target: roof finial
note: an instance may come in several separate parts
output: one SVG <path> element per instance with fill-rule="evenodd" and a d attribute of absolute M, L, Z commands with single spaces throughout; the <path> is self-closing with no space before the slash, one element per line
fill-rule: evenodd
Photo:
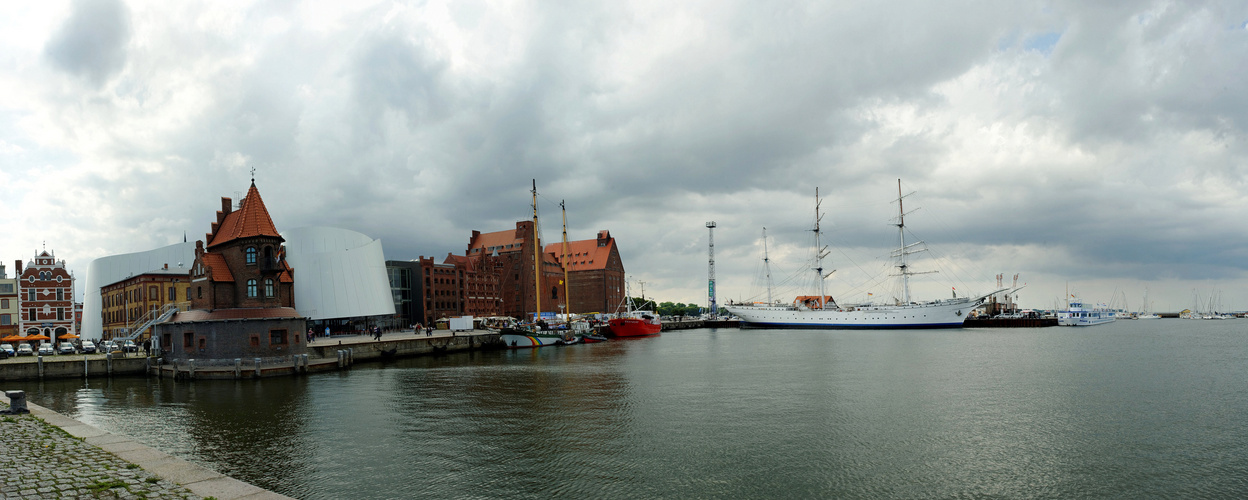
<path fill-rule="evenodd" d="M 255 182 L 255 168 L 253 165 L 250 170 L 251 172 L 251 183 L 254 188 Z"/>

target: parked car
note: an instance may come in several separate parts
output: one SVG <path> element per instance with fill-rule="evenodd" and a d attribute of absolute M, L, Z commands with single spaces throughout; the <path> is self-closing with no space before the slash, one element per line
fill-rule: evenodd
<path fill-rule="evenodd" d="M 138 352 L 138 347 L 133 340 L 125 340 L 123 346 L 123 351 L 128 352 Z"/>
<path fill-rule="evenodd" d="M 96 353 L 97 348 L 93 341 L 89 340 L 84 340 L 81 344 L 81 349 L 84 354 L 89 354 Z"/>
<path fill-rule="evenodd" d="M 41 343 L 38 348 L 38 353 L 40 356 L 47 355 L 53 355 L 56 353 L 54 348 L 51 343 Z"/>
<path fill-rule="evenodd" d="M 34 356 L 34 351 L 31 346 L 27 343 L 22 343 L 17 347 L 16 355 L 21 356 Z"/>
<path fill-rule="evenodd" d="M 76 350 L 73 344 L 69 342 L 61 342 L 57 348 L 58 354 L 75 354 Z"/>
<path fill-rule="evenodd" d="M 0 350 L 6 354 L 11 357 L 16 355 L 16 351 L 12 344 L 4 343 L 6 344 L 0 344 Z"/>
<path fill-rule="evenodd" d="M 114 352 L 119 350 L 118 346 L 111 340 L 107 340 L 102 343 L 100 347 L 100 351 L 104 353 L 109 353 Z"/>

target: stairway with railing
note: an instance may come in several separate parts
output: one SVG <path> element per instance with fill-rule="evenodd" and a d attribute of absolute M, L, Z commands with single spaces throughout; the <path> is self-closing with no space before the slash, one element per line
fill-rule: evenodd
<path fill-rule="evenodd" d="M 118 341 L 133 340 L 138 338 L 146 331 L 151 328 L 156 324 L 166 321 L 176 313 L 180 311 L 185 311 L 189 306 L 189 302 L 181 302 L 177 303 L 165 304 L 164 306 L 150 310 L 148 312 L 131 324 L 138 324 L 139 326 L 129 329 L 128 335 L 115 337 L 112 339 Z"/>

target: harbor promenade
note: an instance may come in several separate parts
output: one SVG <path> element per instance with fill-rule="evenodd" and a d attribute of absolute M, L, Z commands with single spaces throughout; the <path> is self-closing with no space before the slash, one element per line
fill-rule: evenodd
<path fill-rule="evenodd" d="M 0 415 L 0 468 L 5 474 L 0 479 L 0 497 L 24 499 L 80 498 L 159 499 L 197 499 L 201 498 L 262 500 L 290 498 L 234 479 L 206 468 L 169 455 L 137 442 L 127 436 L 106 432 L 37 405 L 27 403 L 28 414 Z M 0 409 L 9 410 L 9 399 L 0 392 Z"/>

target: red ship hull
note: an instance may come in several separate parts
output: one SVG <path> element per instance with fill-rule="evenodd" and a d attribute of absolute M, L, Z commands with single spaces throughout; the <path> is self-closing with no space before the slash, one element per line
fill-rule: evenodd
<path fill-rule="evenodd" d="M 618 318 L 609 320 L 610 334 L 616 337 L 633 337 L 659 335 L 661 329 L 661 323 L 657 320 L 647 320 L 636 318 Z"/>

